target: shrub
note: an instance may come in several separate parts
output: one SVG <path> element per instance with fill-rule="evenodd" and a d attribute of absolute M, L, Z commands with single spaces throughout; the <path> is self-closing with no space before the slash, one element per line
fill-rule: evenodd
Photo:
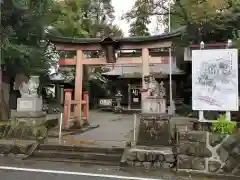
<path fill-rule="evenodd" d="M 228 121 L 226 118 L 226 114 L 223 114 L 219 116 L 217 120 L 212 123 L 212 131 L 216 133 L 226 134 L 230 134 L 234 132 L 237 123 L 234 121 Z"/>

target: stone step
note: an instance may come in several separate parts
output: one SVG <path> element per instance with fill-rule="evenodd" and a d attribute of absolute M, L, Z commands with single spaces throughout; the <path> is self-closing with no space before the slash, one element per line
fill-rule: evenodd
<path fill-rule="evenodd" d="M 122 156 L 117 154 L 111 154 L 86 152 L 74 152 L 66 151 L 48 150 L 38 150 L 34 152 L 33 151 L 32 157 L 43 158 L 48 158 L 55 159 L 53 158 L 68 159 L 82 160 L 89 161 L 97 161 L 116 162 L 120 162 Z"/>
<path fill-rule="evenodd" d="M 84 160 L 74 159 L 58 158 L 53 158 L 49 157 L 51 158 L 44 157 L 38 158 L 40 157 L 31 157 L 31 160 L 38 161 L 56 162 L 70 163 L 85 164 L 87 164 L 101 165 L 106 166 L 120 166 L 120 161 L 100 161 Z"/>
<path fill-rule="evenodd" d="M 114 154 L 121 154 L 125 151 L 124 150 L 123 148 L 114 148 L 116 147 L 110 148 L 104 148 L 88 146 L 80 146 L 62 145 L 45 144 L 41 144 L 38 149 L 41 150 L 51 150 L 71 152 L 86 152 L 97 153 Z"/>

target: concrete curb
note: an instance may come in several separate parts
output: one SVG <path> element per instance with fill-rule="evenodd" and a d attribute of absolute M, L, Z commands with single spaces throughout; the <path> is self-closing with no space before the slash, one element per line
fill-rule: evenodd
<path fill-rule="evenodd" d="M 119 166 L 119 162 L 113 162 L 103 161 L 99 161 L 93 160 L 95 161 L 89 160 L 83 160 L 85 161 L 81 160 L 68 159 L 54 158 L 43 158 L 31 157 L 31 160 L 40 161 L 48 162 L 52 162 L 69 163 L 73 163 L 90 165 L 96 165 L 111 166 L 109 167 L 115 166 Z"/>
<path fill-rule="evenodd" d="M 89 126 L 79 129 L 67 129 L 62 131 L 62 136 L 73 135 L 77 134 L 81 134 L 97 128 L 101 126 L 97 125 L 89 125 Z M 53 134 L 48 135 L 48 137 L 53 138 L 58 138 L 58 129 L 56 129 L 55 132 L 53 131 L 51 132 L 50 130 L 50 133 L 54 132 Z"/>
<path fill-rule="evenodd" d="M 63 132 L 67 132 L 78 133 L 83 133 L 97 128 L 101 126 L 97 124 L 98 125 L 89 125 L 86 127 L 84 127 L 80 129 L 69 129 L 63 130 Z"/>
<path fill-rule="evenodd" d="M 106 164 L 113 165 L 118 165 L 120 162 L 123 151 L 123 149 L 117 148 L 105 148 L 90 146 L 83 146 L 81 145 L 77 146 L 50 144 L 40 144 L 37 150 L 32 153 L 31 159 L 41 160 L 45 161 L 62 162 L 69 162 L 87 164 L 97 164 L 108 165 Z"/>
<path fill-rule="evenodd" d="M 96 152 L 107 153 L 111 153 L 122 154 L 124 150 L 123 148 L 117 148 L 111 147 L 113 148 L 107 148 L 95 146 L 89 146 L 84 144 L 80 145 L 69 145 L 51 144 L 40 144 L 39 147 L 40 150 L 52 150 L 63 151 L 80 152 Z"/>
<path fill-rule="evenodd" d="M 224 174 L 220 173 L 218 174 L 214 173 L 210 173 L 206 172 L 207 173 L 202 172 L 199 172 L 192 170 L 193 171 L 189 170 L 180 170 L 180 169 L 176 171 L 172 171 L 175 172 L 177 174 L 185 176 L 187 175 L 188 176 L 190 175 L 196 177 L 201 177 L 203 176 L 209 178 L 215 178 L 220 180 L 224 179 L 224 180 L 228 179 L 235 180 L 239 180 L 240 178 L 240 176 L 233 175 L 229 174 Z"/>
<path fill-rule="evenodd" d="M 124 148 L 104 148 L 93 146 L 86 146 L 82 145 L 74 146 L 69 145 L 49 144 L 40 144 L 32 142 L 26 142 L 22 141 L 21 143 L 17 143 L 13 140 L 5 140 L 0 143 L 0 154 L 7 156 L 11 156 L 18 159 L 24 160 L 28 159 L 44 161 L 63 162 L 69 162 L 87 164 L 93 164 L 112 165 L 117 166 L 120 162 L 121 158 Z"/>

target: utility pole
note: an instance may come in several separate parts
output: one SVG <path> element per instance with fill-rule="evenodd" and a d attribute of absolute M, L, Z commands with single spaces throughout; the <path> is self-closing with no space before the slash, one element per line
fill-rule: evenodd
<path fill-rule="evenodd" d="M 172 49 L 170 46 L 169 51 L 169 92 L 170 108 L 171 114 L 175 113 L 173 112 L 174 110 L 173 104 L 172 89 Z M 168 30 L 170 34 L 171 31 L 171 0 L 168 0 Z"/>

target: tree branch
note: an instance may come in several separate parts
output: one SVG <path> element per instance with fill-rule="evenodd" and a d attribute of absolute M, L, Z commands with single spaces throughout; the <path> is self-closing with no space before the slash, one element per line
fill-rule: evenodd
<path fill-rule="evenodd" d="M 182 12 L 182 16 L 187 23 L 189 26 L 190 24 L 190 23 L 186 10 L 181 3 L 181 0 L 176 0 L 176 2 L 179 6 Z"/>

